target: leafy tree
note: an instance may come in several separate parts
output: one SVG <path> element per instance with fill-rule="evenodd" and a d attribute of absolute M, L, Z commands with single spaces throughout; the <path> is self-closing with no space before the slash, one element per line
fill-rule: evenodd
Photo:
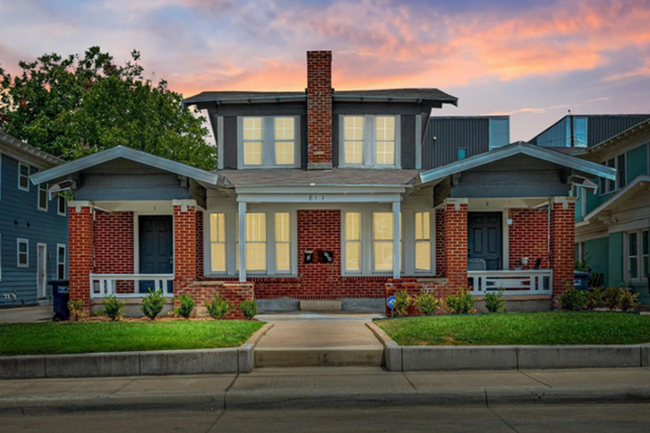
<path fill-rule="evenodd" d="M 12 76 L 0 67 L 0 118 L 7 120 L 3 128 L 10 134 L 65 160 L 71 160 L 119 145 L 127 146 L 173 160 L 208 170 L 216 168 L 216 149 L 203 141 L 208 132 L 202 125 L 202 118 L 195 117 L 189 109 L 182 107 L 182 95 L 169 90 L 166 80 L 153 81 L 144 77 L 144 68 L 138 64 L 140 53 L 134 50 L 129 61 L 120 66 L 115 64 L 110 54 L 101 52 L 100 47 L 90 47 L 83 56 L 76 54 L 64 58 L 56 54 L 45 54 L 33 62 L 19 62 L 22 73 Z"/>

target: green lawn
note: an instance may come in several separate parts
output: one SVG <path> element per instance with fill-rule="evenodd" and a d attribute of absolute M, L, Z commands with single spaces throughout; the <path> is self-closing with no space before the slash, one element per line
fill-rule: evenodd
<path fill-rule="evenodd" d="M 252 334 L 263 326 L 263 322 L 227 321 L 155 321 L 153 322 L 109 322 L 0 324 L 0 356 L 43 354 L 168 350 L 218 348 L 239 346 L 247 340 Z"/>
<path fill-rule="evenodd" d="M 550 312 L 546 313 L 520 313 L 419 317 L 374 322 L 379 326 L 394 340 L 400 345 L 534 345 L 575 344 L 636 344 L 650 342 L 650 315 L 593 312 L 585 313 Z"/>

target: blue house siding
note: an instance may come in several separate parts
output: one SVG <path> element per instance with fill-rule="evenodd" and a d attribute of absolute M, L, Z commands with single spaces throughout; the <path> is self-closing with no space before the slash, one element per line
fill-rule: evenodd
<path fill-rule="evenodd" d="M 18 161 L 10 156 L 0 154 L 1 161 L 0 172 L 0 262 L 1 270 L 0 293 L 0 306 L 27 305 L 37 304 L 40 294 L 37 285 L 37 245 L 41 243 L 47 246 L 46 280 L 55 279 L 57 267 L 57 244 L 66 244 L 66 278 L 68 258 L 67 254 L 68 234 L 67 213 L 63 216 L 57 214 L 57 199 L 55 198 L 48 202 L 48 211 L 38 210 L 38 187 L 30 183 L 28 192 L 18 189 Z M 17 267 L 17 241 L 20 238 L 29 240 L 28 258 L 29 257 L 28 267 Z M 30 175 L 38 171 L 35 167 L 30 167 Z M 52 295 L 47 292 L 47 299 Z"/>

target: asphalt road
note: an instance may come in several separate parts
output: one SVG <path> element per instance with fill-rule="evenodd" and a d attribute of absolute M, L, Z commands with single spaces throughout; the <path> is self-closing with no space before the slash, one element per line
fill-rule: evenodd
<path fill-rule="evenodd" d="M 555 431 L 564 433 L 581 432 L 595 433 L 604 432 L 646 433 L 650 431 L 650 404 L 580 405 L 536 405 L 484 407 L 420 407 L 404 408 L 280 410 L 256 411 L 231 410 L 210 412 L 204 411 L 93 412 L 60 414 L 0 414 L 0 432 L 122 432 L 154 433 L 169 432 L 312 432 L 436 432 L 513 432 L 526 433 Z"/>

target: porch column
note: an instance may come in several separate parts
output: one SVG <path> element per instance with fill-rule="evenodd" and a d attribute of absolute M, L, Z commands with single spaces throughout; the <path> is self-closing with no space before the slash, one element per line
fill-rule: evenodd
<path fill-rule="evenodd" d="M 247 202 L 238 202 L 239 210 L 239 240 L 238 238 L 239 244 L 239 282 L 246 282 L 246 220 Z"/>
<path fill-rule="evenodd" d="M 196 280 L 197 267 L 196 266 L 196 206 L 197 204 L 195 200 L 173 200 L 174 247 L 174 291 L 175 295 L 182 293 L 187 290 L 192 283 Z"/>
<path fill-rule="evenodd" d="M 467 265 L 468 247 L 468 221 L 467 217 L 468 207 L 468 199 L 464 198 L 451 198 L 444 201 L 444 238 L 445 260 L 445 276 L 449 281 L 448 286 L 451 292 L 456 293 L 462 287 L 467 287 L 468 283 Z"/>
<path fill-rule="evenodd" d="M 393 219 L 393 278 L 398 280 L 401 276 L 400 270 L 401 259 L 400 236 L 401 236 L 400 229 L 400 217 L 401 205 L 400 201 L 396 201 L 392 203 Z"/>
<path fill-rule="evenodd" d="M 68 248 L 69 256 L 69 292 L 70 300 L 82 300 L 83 304 L 83 310 L 86 314 L 90 314 L 90 296 L 91 292 L 90 281 L 90 275 L 94 270 L 94 234 L 93 203 L 86 201 L 72 201 L 68 202 L 69 212 L 68 222 L 69 226 L 69 244 Z"/>
<path fill-rule="evenodd" d="M 557 300 L 558 297 L 566 291 L 566 283 L 573 284 L 574 260 L 575 224 L 574 218 L 575 206 L 575 198 L 569 197 L 555 197 L 550 200 L 550 255 L 549 259 L 550 267 L 553 271 L 553 298 Z"/>

